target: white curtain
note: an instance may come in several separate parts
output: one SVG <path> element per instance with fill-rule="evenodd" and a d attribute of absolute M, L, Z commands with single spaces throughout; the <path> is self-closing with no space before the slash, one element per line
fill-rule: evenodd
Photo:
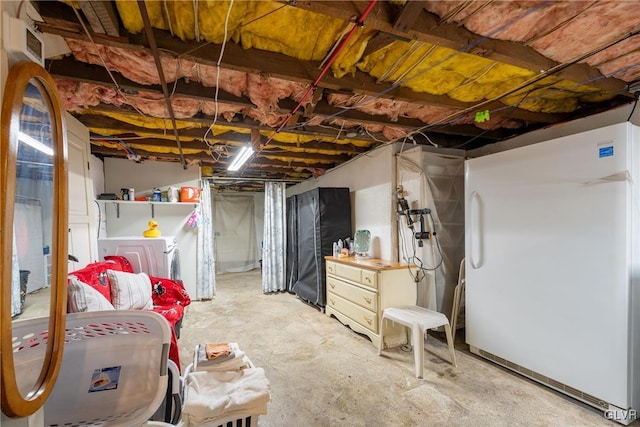
<path fill-rule="evenodd" d="M 216 270 L 217 274 L 245 272 L 259 267 L 259 247 L 256 234 L 255 207 L 253 194 L 245 194 L 213 193 L 213 222 L 215 230 L 215 248 Z"/>
<path fill-rule="evenodd" d="M 285 269 L 286 233 L 286 185 L 283 183 L 265 182 L 264 223 L 262 269 L 262 284 L 263 292 L 276 292 L 286 290 Z"/>
<path fill-rule="evenodd" d="M 215 261 L 214 254 L 214 233 L 212 223 L 211 191 L 208 181 L 203 180 L 201 184 L 201 194 L 199 208 L 197 243 L 197 278 L 196 282 L 198 299 L 210 299 L 215 295 L 216 291 Z"/>

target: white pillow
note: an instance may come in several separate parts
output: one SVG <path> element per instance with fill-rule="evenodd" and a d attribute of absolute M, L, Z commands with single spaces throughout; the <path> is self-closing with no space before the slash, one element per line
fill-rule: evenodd
<path fill-rule="evenodd" d="M 107 275 L 110 283 L 112 302 L 115 309 L 126 310 L 151 310 L 153 307 L 152 294 L 152 286 L 149 276 L 145 273 L 135 274 L 112 270 L 107 270 Z"/>
<path fill-rule="evenodd" d="M 98 291 L 89 285 L 81 281 L 75 276 L 71 275 L 67 290 L 68 294 L 68 313 L 92 311 L 114 310 L 114 306 Z"/>

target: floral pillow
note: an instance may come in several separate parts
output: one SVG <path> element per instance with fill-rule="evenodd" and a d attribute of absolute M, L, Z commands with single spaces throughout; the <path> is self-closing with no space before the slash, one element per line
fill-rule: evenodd
<path fill-rule="evenodd" d="M 140 273 L 136 274 L 112 270 L 107 270 L 107 275 L 111 285 L 111 297 L 113 306 L 117 309 L 124 310 L 149 310 L 153 308 L 151 281 L 146 273 Z"/>

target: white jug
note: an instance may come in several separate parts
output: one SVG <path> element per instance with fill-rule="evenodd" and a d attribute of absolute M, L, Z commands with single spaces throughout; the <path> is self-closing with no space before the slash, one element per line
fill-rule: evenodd
<path fill-rule="evenodd" d="M 168 201 L 171 202 L 178 202 L 178 198 L 179 190 L 177 187 L 168 187 Z"/>

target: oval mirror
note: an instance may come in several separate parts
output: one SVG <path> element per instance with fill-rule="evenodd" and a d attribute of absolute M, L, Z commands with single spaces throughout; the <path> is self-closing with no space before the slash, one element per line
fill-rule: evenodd
<path fill-rule="evenodd" d="M 12 67 L 8 76 L 2 103 L 2 121 L 0 146 L 2 190 L 0 255 L 2 260 L 0 299 L 0 324 L 2 331 L 0 342 L 1 386 L 0 393 L 2 412 L 11 417 L 23 417 L 33 414 L 43 405 L 55 382 L 62 357 L 66 308 L 67 241 L 67 182 L 65 133 L 61 105 L 53 78 L 40 66 L 31 62 L 20 62 Z M 12 332 L 19 322 L 28 322 L 30 318 L 48 318 L 47 327 L 35 334 L 20 336 Z"/>

